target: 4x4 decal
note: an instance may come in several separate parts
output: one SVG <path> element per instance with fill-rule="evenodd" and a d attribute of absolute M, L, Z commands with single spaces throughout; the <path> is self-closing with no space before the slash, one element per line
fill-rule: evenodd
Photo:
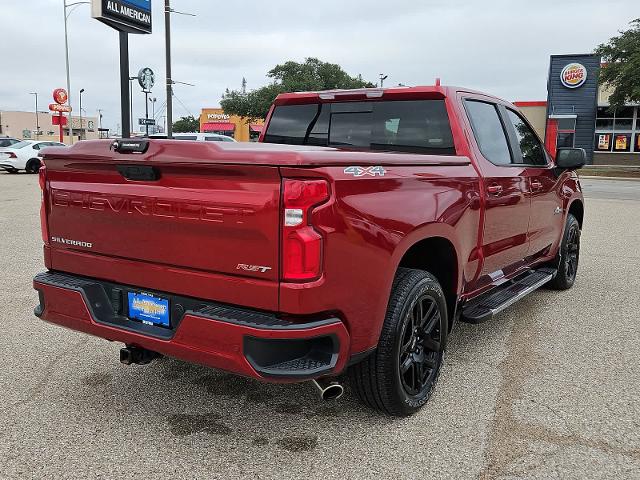
<path fill-rule="evenodd" d="M 353 175 L 355 177 L 360 177 L 368 175 L 373 176 L 380 175 L 378 176 L 383 176 L 386 174 L 386 170 L 381 166 L 364 167 L 356 166 L 351 166 L 344 169 L 345 174 Z"/>

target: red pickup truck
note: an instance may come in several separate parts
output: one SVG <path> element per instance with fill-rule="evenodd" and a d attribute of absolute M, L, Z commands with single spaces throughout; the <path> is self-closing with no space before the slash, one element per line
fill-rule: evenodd
<path fill-rule="evenodd" d="M 123 344 L 122 363 L 147 363 L 160 354 L 271 382 L 315 381 L 326 397 L 339 396 L 344 372 L 355 392 L 367 405 L 393 415 L 410 415 L 427 402 L 441 370 L 448 335 L 456 321 L 483 322 L 544 284 L 560 289 L 571 288 L 576 276 L 584 206 L 576 170 L 586 162 L 584 149 L 560 149 L 553 160 L 524 117 L 508 102 L 474 91 L 454 87 L 432 86 L 284 94 L 276 98 L 259 143 L 205 143 L 153 139 L 85 141 L 68 148 L 45 149 L 40 177 L 42 192 L 41 221 L 46 271 L 33 279 L 40 300 L 34 314 L 44 320 Z"/>

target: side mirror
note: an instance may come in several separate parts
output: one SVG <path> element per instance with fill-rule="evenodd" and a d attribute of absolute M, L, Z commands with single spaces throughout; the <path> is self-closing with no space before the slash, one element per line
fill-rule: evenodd
<path fill-rule="evenodd" d="M 558 148 L 556 155 L 556 166 L 561 169 L 574 170 L 581 168 L 586 164 L 586 151 L 582 148 Z"/>

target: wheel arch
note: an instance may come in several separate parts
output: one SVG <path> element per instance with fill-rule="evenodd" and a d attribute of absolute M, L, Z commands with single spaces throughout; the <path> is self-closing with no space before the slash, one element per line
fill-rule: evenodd
<path fill-rule="evenodd" d="M 396 266 L 395 274 L 399 268 L 410 268 L 427 271 L 437 278 L 446 296 L 450 330 L 452 328 L 459 289 L 460 271 L 459 256 L 456 247 L 451 239 L 440 235 L 431 235 L 415 241 L 405 249 Z"/>
<path fill-rule="evenodd" d="M 570 204 L 568 210 L 568 214 L 572 214 L 577 219 L 581 229 L 583 224 L 584 214 L 584 205 L 581 199 L 574 199 Z"/>

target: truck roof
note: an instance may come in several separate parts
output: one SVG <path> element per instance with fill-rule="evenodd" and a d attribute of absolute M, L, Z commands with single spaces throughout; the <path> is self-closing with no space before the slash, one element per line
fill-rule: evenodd
<path fill-rule="evenodd" d="M 428 99 L 443 99 L 458 92 L 464 92 L 482 95 L 499 100 L 499 98 L 482 92 L 466 88 L 451 86 L 431 85 L 433 86 L 414 86 L 410 87 L 402 86 L 383 88 L 340 89 L 319 91 L 297 92 L 285 93 L 278 95 L 274 102 L 275 105 L 280 105 L 314 103 L 319 103 L 343 100 L 345 101 L 356 100 L 364 100 L 368 99 L 373 100 L 383 98 L 397 100 Z"/>

